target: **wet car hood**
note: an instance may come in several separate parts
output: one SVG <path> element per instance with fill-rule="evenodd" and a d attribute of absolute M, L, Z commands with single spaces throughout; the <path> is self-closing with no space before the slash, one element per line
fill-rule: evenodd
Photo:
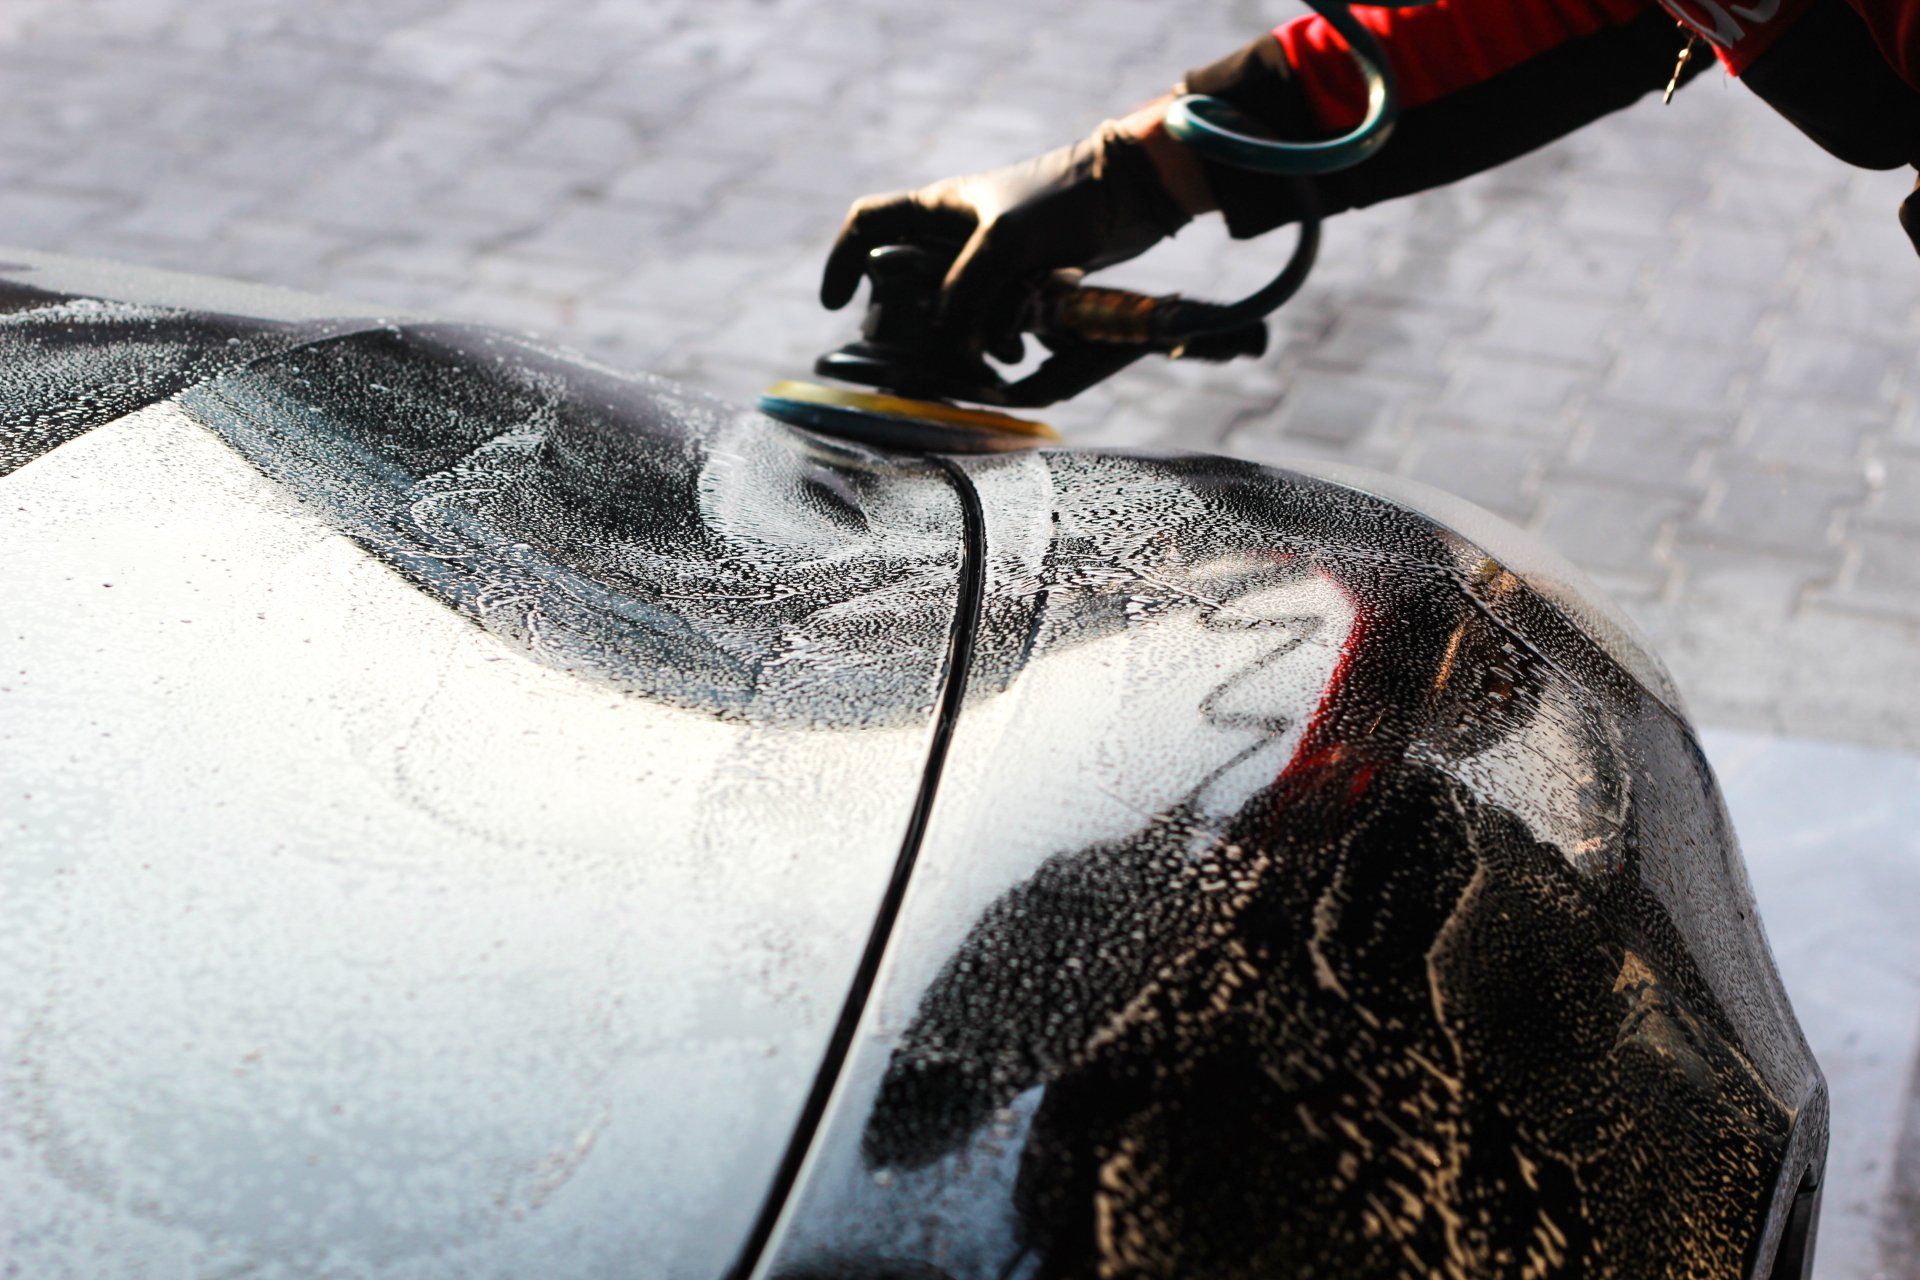
<path fill-rule="evenodd" d="M 1209 457 L 1057 449 L 989 460 L 912 457 L 845 445 L 510 335 L 85 264 L 24 257 L 0 273 L 0 561 L 10 603 L 0 734 L 8 855 L 0 863 L 0 1212 L 10 1252 L 82 1274 L 256 1267 L 277 1274 L 646 1275 L 1387 1275 L 1400 1265 L 1533 1266 L 1538 1274 L 1742 1275 L 1766 1262 L 1792 1199 L 1824 1147 L 1824 1091 L 1766 955 L 1726 816 L 1664 672 L 1575 574 L 1486 516 L 1368 477 L 1283 471 Z"/>

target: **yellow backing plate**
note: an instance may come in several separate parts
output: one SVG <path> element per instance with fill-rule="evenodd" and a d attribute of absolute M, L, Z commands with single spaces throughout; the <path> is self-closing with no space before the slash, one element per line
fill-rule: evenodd
<path fill-rule="evenodd" d="M 911 399 L 879 393 L 832 387 L 803 381 L 783 380 L 769 388 L 765 395 L 770 397 L 851 410 L 913 421 L 1010 433 L 1039 440 L 1055 441 L 1061 438 L 1048 424 L 988 410 L 963 407 L 937 401 Z"/>

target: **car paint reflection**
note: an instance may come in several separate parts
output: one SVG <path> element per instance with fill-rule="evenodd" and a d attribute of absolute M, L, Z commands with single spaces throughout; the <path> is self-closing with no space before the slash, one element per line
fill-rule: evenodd
<path fill-rule="evenodd" d="M 1447 530 L 1351 491 L 1217 462 L 1058 455 L 969 467 L 981 489 L 997 558 L 979 664 L 1002 675 L 996 698 L 971 705 L 954 744 L 955 799 L 942 803 L 840 1096 L 789 1214 L 769 1274 L 989 1277 L 1479 1274 L 1724 1276 L 1745 1274 L 1825 1140 L 1822 1084 L 1790 1023 L 1736 872 L 1704 891 L 1675 885 L 1674 865 L 1734 867 L 1730 833 L 1686 728 L 1559 612 Z M 1102 540 L 1132 471 L 1154 517 Z M 1256 723 L 1286 752 L 1248 755 L 1243 728 Z M 1109 688 L 1149 690 L 1139 705 L 1089 692 L 1088 668 Z M 1072 837 L 1102 824 L 1099 794 L 1125 824 L 1103 840 Z M 1085 640 L 1116 599 L 1123 626 Z"/>

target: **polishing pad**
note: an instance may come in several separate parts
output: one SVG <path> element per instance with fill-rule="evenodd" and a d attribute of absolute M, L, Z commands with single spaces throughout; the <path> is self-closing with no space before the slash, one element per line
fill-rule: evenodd
<path fill-rule="evenodd" d="M 940 401 L 920 400 L 796 381 L 780 381 L 760 397 L 759 409 L 782 422 L 823 433 L 892 449 L 948 453 L 982 453 L 1015 451 L 1059 440 L 1057 433 L 1045 424 L 987 410 L 962 407 Z"/>

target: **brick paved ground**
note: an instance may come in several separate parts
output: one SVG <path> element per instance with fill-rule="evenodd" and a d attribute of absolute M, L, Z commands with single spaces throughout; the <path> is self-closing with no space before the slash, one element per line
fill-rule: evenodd
<path fill-rule="evenodd" d="M 0 11 L 0 241 L 270 281 L 543 331 L 622 363 L 665 371 L 743 398 L 843 333 L 811 300 L 818 255 L 849 196 L 1018 157 L 1065 139 L 1256 32 L 1270 7 L 1119 0 L 902 5 L 895 0 L 235 0 L 10 0 Z M 1282 320 L 1280 350 L 1259 365 L 1138 371 L 1058 415 L 1081 439 L 1216 448 L 1267 460 L 1311 454 L 1396 470 L 1452 489 L 1538 529 L 1612 588 L 1653 634 L 1705 721 L 1888 744 L 1920 746 L 1920 370 L 1914 363 L 1920 271 L 1894 220 L 1901 176 L 1852 173 L 1828 160 L 1745 94 L 1706 78 L 1664 110 L 1652 102 L 1488 178 L 1336 222 L 1317 280 Z M 1280 241 L 1239 246 L 1199 228 L 1124 274 L 1138 283 L 1203 292 L 1248 287 L 1285 252 Z"/>

